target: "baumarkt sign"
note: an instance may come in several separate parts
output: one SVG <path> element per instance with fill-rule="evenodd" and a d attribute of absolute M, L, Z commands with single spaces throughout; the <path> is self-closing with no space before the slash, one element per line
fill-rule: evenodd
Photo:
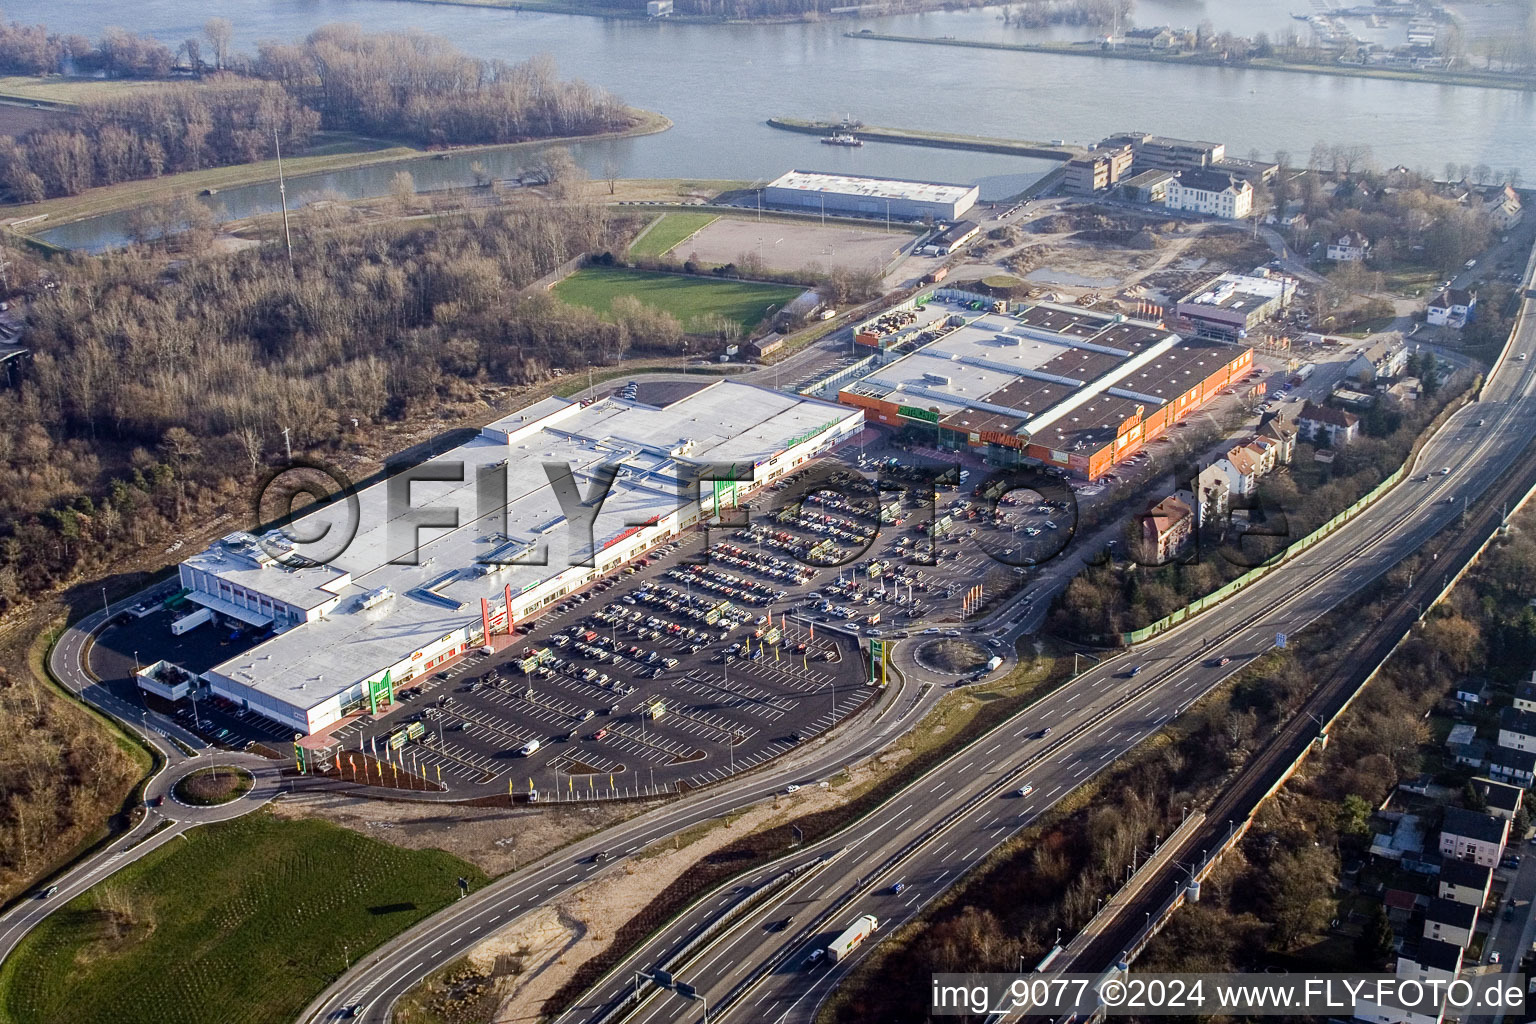
<path fill-rule="evenodd" d="M 902 416 L 907 418 L 924 420 L 930 422 L 937 423 L 939 418 L 936 412 L 915 407 L 905 406 L 898 406 L 898 413 Z"/>
<path fill-rule="evenodd" d="M 869 685 L 886 686 L 886 662 L 887 654 L 885 641 L 876 639 L 869 639 Z"/>

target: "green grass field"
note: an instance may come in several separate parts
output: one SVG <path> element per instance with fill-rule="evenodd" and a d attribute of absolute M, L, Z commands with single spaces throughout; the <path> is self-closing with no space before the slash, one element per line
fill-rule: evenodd
<path fill-rule="evenodd" d="M 631 253 L 638 256 L 658 256 L 662 255 L 718 218 L 716 214 L 671 212 L 662 215 L 630 248 Z"/>
<path fill-rule="evenodd" d="M 780 308 L 800 294 L 804 288 L 724 279 L 699 278 L 605 267 L 588 267 L 577 272 L 555 286 L 554 292 L 561 301 L 591 309 L 602 315 L 607 314 L 614 299 L 626 295 L 632 295 L 647 305 L 664 310 L 679 319 L 686 329 L 701 316 L 717 313 L 740 324 L 744 331 L 750 331 L 764 319 L 770 306 Z"/>
<path fill-rule="evenodd" d="M 467 877 L 475 888 L 487 880 L 478 869 L 442 851 L 406 851 L 319 821 L 284 821 L 261 811 L 231 822 L 194 829 L 92 888 L 47 918 L 0 968 L 0 1020 L 8 1024 L 78 1024 L 85 1021 L 111 1021 L 115 1024 L 286 1024 L 342 970 L 347 955 L 355 964 L 365 953 L 458 897 L 456 878 Z"/>

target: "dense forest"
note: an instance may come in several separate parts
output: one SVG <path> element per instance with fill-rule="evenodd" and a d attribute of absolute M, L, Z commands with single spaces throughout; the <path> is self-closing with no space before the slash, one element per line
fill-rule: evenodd
<path fill-rule="evenodd" d="M 79 193 L 88 188 L 208 167 L 270 159 L 274 152 L 274 131 L 288 153 L 304 151 L 320 121 L 320 114 L 302 105 L 276 84 L 221 75 L 207 84 L 171 83 L 81 105 L 70 126 L 33 133 L 22 143 L 11 137 L 0 138 L 0 181 L 15 201 L 27 202 Z"/>
<path fill-rule="evenodd" d="M 469 58 L 443 39 L 418 32 L 369 34 L 352 25 L 329 25 L 317 30 L 301 45 L 263 44 L 251 69 L 256 75 L 279 84 L 322 115 L 324 128 L 407 138 L 421 144 L 503 143 L 541 137 L 581 135 L 624 128 L 630 124 L 630 112 L 614 95 L 580 81 L 560 81 L 551 59 L 539 56 L 517 64 Z"/>
<path fill-rule="evenodd" d="M 205 61 L 198 40 L 189 39 L 180 50 L 188 78 L 134 89 L 81 104 L 57 126 L 20 139 L 0 138 L 0 191 L 16 203 L 77 194 L 93 186 L 272 158 L 275 134 L 288 155 L 303 153 L 318 128 L 387 137 L 424 145 L 490 144 L 621 130 L 633 124 L 633 114 L 614 95 L 580 81 L 561 81 L 550 59 L 538 57 L 517 64 L 468 58 L 443 39 L 419 33 L 366 33 L 354 25 L 326 25 L 298 44 L 264 43 L 253 60 L 228 52 L 227 30 L 214 19 L 206 30 L 213 62 Z M 112 76 L 162 77 L 170 72 L 177 55 L 157 42 L 110 29 L 94 47 L 81 38 L 50 36 L 41 26 L 0 25 L 0 71 L 39 73 L 56 70 L 66 62 L 95 64 Z"/>
<path fill-rule="evenodd" d="M 173 70 L 176 57 L 172 50 L 151 37 L 139 36 L 117 27 L 108 27 L 95 45 L 84 36 L 73 34 L 50 34 L 45 26 L 0 22 L 0 74 L 31 75 L 57 73 L 67 66 L 82 74 L 101 72 L 114 77 L 163 77 Z M 210 21 L 210 28 L 219 28 Z"/>
<path fill-rule="evenodd" d="M 137 252 L 73 260 L 31 302 L 28 342 L 36 356 L 24 378 L 0 397 L 0 524 L 0 610 L 69 578 L 80 564 L 102 564 L 157 537 L 205 497 L 227 496 L 281 444 L 281 429 L 289 427 L 295 449 L 330 451 L 356 438 L 352 426 L 407 419 L 454 401 L 475 399 L 478 383 L 533 383 L 549 378 L 552 369 L 618 361 L 628 350 L 674 355 L 682 340 L 676 322 L 645 307 L 618 310 L 613 323 L 523 288 L 581 252 L 619 248 L 631 225 L 612 221 L 602 206 L 573 204 L 496 210 L 432 222 L 298 233 L 291 271 L 281 246 L 189 259 L 166 269 Z"/>

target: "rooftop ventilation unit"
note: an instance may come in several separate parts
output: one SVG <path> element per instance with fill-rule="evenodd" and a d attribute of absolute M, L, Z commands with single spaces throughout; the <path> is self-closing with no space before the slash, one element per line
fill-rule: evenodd
<path fill-rule="evenodd" d="M 395 593 L 389 587 L 381 587 L 367 593 L 362 600 L 361 607 L 365 610 L 375 607 L 395 597 Z"/>

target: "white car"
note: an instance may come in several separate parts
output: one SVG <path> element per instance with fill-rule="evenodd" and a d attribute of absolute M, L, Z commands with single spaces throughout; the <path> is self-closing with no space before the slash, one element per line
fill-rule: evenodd
<path fill-rule="evenodd" d="M 1034 787 L 1030 784 L 1026 784 L 1017 790 L 1015 795 L 1021 798 L 1029 796 L 1034 791 Z"/>
<path fill-rule="evenodd" d="M 796 793 L 801 787 L 797 784 L 791 784 L 786 787 L 785 791 L 786 795 Z"/>
<path fill-rule="evenodd" d="M 528 757 L 541 748 L 541 741 L 534 739 L 529 741 L 519 749 L 519 756 Z"/>

